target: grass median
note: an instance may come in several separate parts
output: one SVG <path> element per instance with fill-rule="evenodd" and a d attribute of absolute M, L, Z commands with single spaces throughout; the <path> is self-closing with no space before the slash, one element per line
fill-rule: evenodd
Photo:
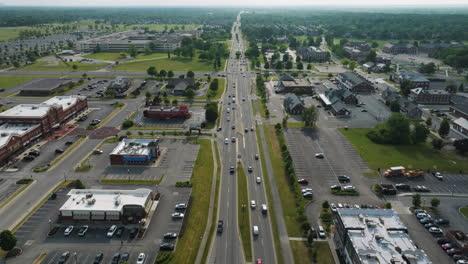
<path fill-rule="evenodd" d="M 237 165 L 237 169 L 238 199 L 238 218 L 239 228 L 241 236 L 241 241 L 243 246 L 246 262 L 252 262 L 252 245 L 251 236 L 250 213 L 248 196 L 247 179 L 244 169 L 240 161 Z"/>
<path fill-rule="evenodd" d="M 211 140 L 207 139 L 198 139 L 197 141 L 200 145 L 200 150 L 197 157 L 191 179 L 192 184 L 193 184 L 191 196 L 192 201 L 191 204 L 190 214 L 186 223 L 185 233 L 178 241 L 176 249 L 171 260 L 171 263 L 195 263 L 196 256 L 201 243 L 200 237 L 202 237 L 206 227 L 207 222 L 213 172 L 214 167 L 213 162 L 213 155 L 211 145 Z"/>
<path fill-rule="evenodd" d="M 281 248 L 277 223 L 273 204 L 271 196 L 271 189 L 267 174 L 267 169 L 263 147 L 262 142 L 260 139 L 260 132 L 256 124 L 256 134 L 259 151 L 260 158 L 262 169 L 265 187 L 266 187 L 266 191 L 269 207 L 269 212 L 270 210 L 269 216 L 272 227 L 273 232 L 274 244 L 276 252 L 277 258 L 277 264 L 283 264 L 283 258 Z"/>
<path fill-rule="evenodd" d="M 466 218 L 468 218 L 468 207 L 462 207 L 464 208 L 460 208 L 460 211 L 462 215 Z"/>
<path fill-rule="evenodd" d="M 307 247 L 306 241 L 290 241 L 292 251 L 295 259 L 295 263 L 308 264 L 318 263 L 323 264 L 331 264 L 335 263 L 329 246 L 327 242 L 322 242 L 314 241 L 312 247 Z"/>
<path fill-rule="evenodd" d="M 468 155 L 462 156 L 453 151 L 442 150 L 440 151 L 434 149 L 429 142 L 412 145 L 389 145 L 377 144 L 368 139 L 366 135 L 371 129 L 351 129 L 340 129 L 341 133 L 349 140 L 361 157 L 367 164 L 373 170 L 388 168 L 392 166 L 403 166 L 409 169 L 436 170 L 449 173 L 461 173 L 459 171 L 468 172 Z"/>

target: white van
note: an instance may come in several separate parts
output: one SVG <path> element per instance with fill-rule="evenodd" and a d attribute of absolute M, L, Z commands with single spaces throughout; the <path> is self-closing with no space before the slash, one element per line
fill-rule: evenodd
<path fill-rule="evenodd" d="M 320 225 L 318 227 L 319 237 L 322 238 L 326 238 L 326 236 L 324 228 Z"/>
<path fill-rule="evenodd" d="M 253 234 L 254 236 L 258 236 L 259 234 L 259 230 L 258 226 L 254 225 L 253 228 Z"/>

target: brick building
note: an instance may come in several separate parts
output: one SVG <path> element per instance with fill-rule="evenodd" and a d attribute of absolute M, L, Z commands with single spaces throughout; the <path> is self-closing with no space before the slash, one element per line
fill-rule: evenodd
<path fill-rule="evenodd" d="M 425 90 L 422 88 L 414 88 L 416 89 L 412 89 L 409 98 L 418 104 L 432 104 L 447 105 L 451 103 L 451 94 L 445 91 L 435 90 Z"/>
<path fill-rule="evenodd" d="M 352 92 L 359 93 L 367 93 L 374 92 L 375 89 L 371 82 L 369 81 L 365 78 L 358 74 L 354 72 L 345 72 L 337 75 L 335 79 L 336 79 L 338 87 L 347 89 Z"/>
<path fill-rule="evenodd" d="M 301 57 L 303 61 L 312 62 L 324 62 L 329 60 L 330 58 L 330 53 L 318 47 L 310 46 L 308 47 L 298 47 L 296 53 Z"/>

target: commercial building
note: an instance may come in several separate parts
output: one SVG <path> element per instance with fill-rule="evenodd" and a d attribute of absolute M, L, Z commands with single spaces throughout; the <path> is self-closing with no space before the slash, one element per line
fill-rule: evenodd
<path fill-rule="evenodd" d="M 294 114 L 301 114 L 305 107 L 303 103 L 299 98 L 298 96 L 292 93 L 289 93 L 285 95 L 284 102 L 284 107 L 287 113 Z"/>
<path fill-rule="evenodd" d="M 431 264 L 431 261 L 425 252 L 417 247 L 408 235 L 408 231 L 394 211 L 390 209 L 350 209 L 344 208 L 338 210 L 334 219 L 335 227 L 334 240 L 341 263 L 352 264 L 397 263 L 426 264 Z"/>
<path fill-rule="evenodd" d="M 341 100 L 339 100 L 332 103 L 330 107 L 331 112 L 336 116 L 350 116 L 351 114 L 351 112 Z"/>
<path fill-rule="evenodd" d="M 396 73 L 393 76 L 395 81 L 401 84 L 404 80 L 406 80 L 412 83 L 416 87 L 427 89 L 430 87 L 430 81 L 420 73 L 414 71 L 403 69 L 398 69 Z"/>
<path fill-rule="evenodd" d="M 417 48 L 413 44 L 405 43 L 399 43 L 395 44 L 387 43 L 383 45 L 383 52 L 390 54 L 416 54 L 417 52 Z"/>
<path fill-rule="evenodd" d="M 123 139 L 117 146 L 109 155 L 111 165 L 147 165 L 154 161 L 158 158 L 160 154 L 159 145 L 159 139 Z"/>
<path fill-rule="evenodd" d="M 333 102 L 338 101 L 342 101 L 346 104 L 355 104 L 359 103 L 357 97 L 348 90 L 346 89 L 330 89 L 324 92 L 329 101 L 333 103 Z"/>
<path fill-rule="evenodd" d="M 59 218 L 62 220 L 99 221 L 121 221 L 125 223 L 137 223 L 142 219 L 147 217 L 153 203 L 153 192 L 149 189 L 143 189 L 127 190 L 85 189 L 73 189 L 67 194 L 69 197 L 59 210 Z"/>
<path fill-rule="evenodd" d="M 87 108 L 87 101 L 85 96 L 70 95 L 72 96 L 60 96 L 54 97 L 40 104 L 21 104 L 5 111 L 0 114 L 0 164 L 4 164 L 16 157 L 14 156 L 26 147 L 30 145 L 43 136 L 49 135 L 53 129 L 58 128 L 65 123 L 76 116 Z"/>
<path fill-rule="evenodd" d="M 191 114 L 188 106 L 149 106 L 143 113 L 144 117 L 154 119 L 187 119 L 191 117 Z"/>
<path fill-rule="evenodd" d="M 196 89 L 196 86 L 195 79 L 191 78 L 177 78 L 173 79 L 169 79 L 168 81 L 167 88 L 172 89 L 172 93 L 175 95 L 185 95 L 186 90 L 191 89 Z"/>
<path fill-rule="evenodd" d="M 310 82 L 305 79 L 299 79 L 293 78 L 289 76 L 282 76 L 278 81 L 277 87 L 276 88 L 276 92 L 279 93 L 295 93 L 299 91 L 300 91 L 301 94 L 313 94 L 313 90 L 314 86 L 312 86 Z"/>
<path fill-rule="evenodd" d="M 62 92 L 64 88 L 72 83 L 72 79 L 56 78 L 46 78 L 44 79 L 40 79 L 31 81 L 24 85 L 22 87 L 20 91 L 20 95 L 25 96 L 48 96 L 58 92 Z"/>
<path fill-rule="evenodd" d="M 308 47 L 298 47 L 296 51 L 297 55 L 301 57 L 303 61 L 312 62 L 321 62 L 328 61 L 330 58 L 330 53 L 318 47 L 310 46 Z"/>
<path fill-rule="evenodd" d="M 453 129 L 457 131 L 466 136 L 468 136 L 468 120 L 462 117 L 458 118 L 459 119 L 454 120 L 452 125 Z"/>
<path fill-rule="evenodd" d="M 425 90 L 422 88 L 416 88 L 411 90 L 409 97 L 413 101 L 418 104 L 430 104 L 447 105 L 451 103 L 451 94 L 445 91 L 437 90 Z"/>
<path fill-rule="evenodd" d="M 375 89 L 371 82 L 357 73 L 348 71 L 348 72 L 341 73 L 337 75 L 335 79 L 336 79 L 338 87 L 347 89 L 352 92 L 359 93 L 369 93 L 374 92 Z"/>

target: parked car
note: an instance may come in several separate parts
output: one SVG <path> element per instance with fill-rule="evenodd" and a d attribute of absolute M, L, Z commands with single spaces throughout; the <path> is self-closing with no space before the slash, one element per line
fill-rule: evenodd
<path fill-rule="evenodd" d="M 103 154 L 103 150 L 99 149 L 95 149 L 93 152 L 93 154 Z"/>
<path fill-rule="evenodd" d="M 456 254 L 461 254 L 462 252 L 462 250 L 458 248 L 454 248 L 446 250 L 446 253 L 450 256 L 452 256 Z"/>
<path fill-rule="evenodd" d="M 183 210 L 181 209 L 185 210 L 187 208 L 187 204 L 183 203 L 178 203 L 180 204 L 176 204 L 175 209 L 178 210 Z"/>
<path fill-rule="evenodd" d="M 88 225 L 85 225 L 81 227 L 78 233 L 78 236 L 85 236 L 86 232 L 87 232 L 89 227 Z"/>
<path fill-rule="evenodd" d="M 115 234 L 117 237 L 121 237 L 123 235 L 125 228 L 124 226 L 120 226 L 120 228 L 119 226 Z"/>
<path fill-rule="evenodd" d="M 437 219 L 435 221 L 436 224 L 441 225 L 448 225 L 450 223 L 449 220 L 441 218 Z"/>
<path fill-rule="evenodd" d="M 426 213 L 419 213 L 417 214 L 416 215 L 417 219 L 430 218 L 430 217 L 431 216 Z"/>
<path fill-rule="evenodd" d="M 129 259 L 129 253 L 125 253 L 123 254 L 122 255 L 120 261 L 120 263 L 128 263 Z"/>
<path fill-rule="evenodd" d="M 109 229 L 107 233 L 107 237 L 111 238 L 115 233 L 117 228 L 117 227 L 116 225 L 112 225 Z"/>
<path fill-rule="evenodd" d="M 97 253 L 94 259 L 93 264 L 100 264 L 102 262 L 104 254 L 102 253 Z"/>
<path fill-rule="evenodd" d="M 165 238 L 163 239 L 176 239 L 177 237 L 177 233 L 171 232 L 167 232 L 169 233 L 165 233 L 163 237 Z"/>
<path fill-rule="evenodd" d="M 304 184 L 307 185 L 309 182 L 309 180 L 305 178 L 302 178 L 298 180 L 299 185 L 300 184 Z"/>
<path fill-rule="evenodd" d="M 177 219 L 181 219 L 185 216 L 184 215 L 183 213 L 175 212 L 176 213 L 172 213 L 172 218 Z"/>
<path fill-rule="evenodd" d="M 173 251 L 174 249 L 174 244 L 170 243 L 164 243 L 160 245 L 160 250 L 163 251 Z"/>
<path fill-rule="evenodd" d="M 445 244 L 450 243 L 450 239 L 449 241 L 446 237 L 443 237 L 439 238 L 436 240 L 439 245 L 441 245 Z"/>
<path fill-rule="evenodd" d="M 430 192 L 430 189 L 428 187 L 424 186 L 416 186 L 415 188 L 414 186 L 414 191 L 419 192 Z"/>
<path fill-rule="evenodd" d="M 62 149 L 57 149 L 56 148 L 55 153 L 60 154 L 64 152 L 64 150 Z"/>
<path fill-rule="evenodd" d="M 347 185 L 343 187 L 343 190 L 350 191 L 357 189 L 353 186 L 351 185 Z"/>
<path fill-rule="evenodd" d="M 70 252 L 69 251 L 65 251 L 64 254 L 63 252 L 58 261 L 59 264 L 67 263 L 66 262 L 70 256 Z"/>
<path fill-rule="evenodd" d="M 449 243 L 445 243 L 447 244 L 442 244 L 441 247 L 445 250 L 446 250 L 450 249 L 454 247 L 453 244 Z"/>
<path fill-rule="evenodd" d="M 131 238 L 135 238 L 138 233 L 139 229 L 137 228 L 133 228 L 131 229 L 130 229 L 129 233 L 129 237 Z"/>
<path fill-rule="evenodd" d="M 66 140 L 65 145 L 71 145 L 75 142 L 71 141 L 67 141 Z"/>
<path fill-rule="evenodd" d="M 36 158 L 35 157 L 31 155 L 28 155 L 24 157 L 23 160 L 24 161 L 32 161 Z"/>
<path fill-rule="evenodd" d="M 420 218 L 420 223 L 423 224 L 433 223 L 433 220 L 430 218 L 426 218 L 428 217 L 421 219 Z"/>
<path fill-rule="evenodd" d="M 312 198 L 313 197 L 313 193 L 311 192 L 305 192 L 302 194 L 304 198 Z"/>
<path fill-rule="evenodd" d="M 339 185 L 333 185 L 329 187 L 331 188 L 329 189 L 334 190 L 341 190 L 341 186 Z"/>
<path fill-rule="evenodd" d="M 345 175 L 340 175 L 336 177 L 339 179 L 338 180 L 343 183 L 349 183 L 350 181 L 350 177 Z"/>
<path fill-rule="evenodd" d="M 120 253 L 115 253 L 112 258 L 111 260 L 111 264 L 118 264 L 120 260 L 120 256 L 121 257 Z"/>
<path fill-rule="evenodd" d="M 138 256 L 136 264 L 144 264 L 145 260 L 146 260 L 146 256 L 145 253 L 140 253 Z"/>
<path fill-rule="evenodd" d="M 424 227 L 427 229 L 429 229 L 433 227 L 439 227 L 434 223 L 430 223 L 432 222 L 425 224 L 424 223 Z"/>
<path fill-rule="evenodd" d="M 39 156 L 40 154 L 40 150 L 36 149 L 32 149 L 29 153 L 29 155 L 35 156 Z"/>
<path fill-rule="evenodd" d="M 223 232 L 223 228 L 224 222 L 223 220 L 218 220 L 217 229 L 217 233 L 221 233 Z"/>
<path fill-rule="evenodd" d="M 322 159 L 324 158 L 324 154 L 322 153 L 317 153 L 316 155 L 315 153 L 315 158 Z"/>
<path fill-rule="evenodd" d="M 320 225 L 319 224 L 318 229 L 319 237 L 322 238 L 326 238 L 326 234 L 324 228 Z"/>
<path fill-rule="evenodd" d="M 65 236 L 69 236 L 73 231 L 74 230 L 74 226 L 69 226 L 65 229 L 64 234 Z"/>
<path fill-rule="evenodd" d="M 434 176 L 439 180 L 443 180 L 443 175 L 439 172 L 436 171 L 432 172 L 433 177 Z"/>
<path fill-rule="evenodd" d="M 332 211 L 333 212 L 337 212 L 337 207 L 333 202 L 331 205 L 330 203 L 330 207 Z"/>
<path fill-rule="evenodd" d="M 410 185 L 405 184 L 401 184 L 402 183 L 398 184 L 395 184 L 395 187 L 399 190 L 406 191 L 410 191 L 411 189 Z"/>

